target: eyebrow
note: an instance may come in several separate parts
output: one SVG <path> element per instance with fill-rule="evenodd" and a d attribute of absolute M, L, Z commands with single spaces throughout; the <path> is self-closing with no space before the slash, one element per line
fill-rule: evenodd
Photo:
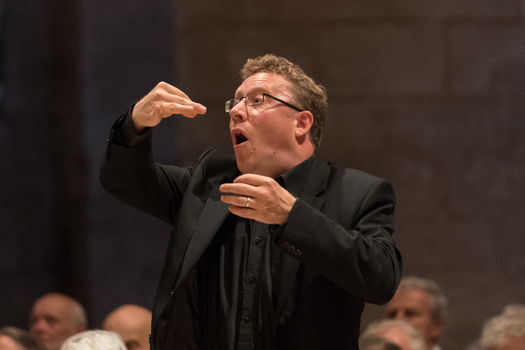
<path fill-rule="evenodd" d="M 249 89 L 248 92 L 246 94 L 242 95 L 238 92 L 236 92 L 234 97 L 236 98 L 243 97 L 249 94 L 258 93 L 269 93 L 269 91 L 268 90 L 264 88 L 258 87 L 259 88 L 255 88 L 252 90 L 250 91 Z"/>

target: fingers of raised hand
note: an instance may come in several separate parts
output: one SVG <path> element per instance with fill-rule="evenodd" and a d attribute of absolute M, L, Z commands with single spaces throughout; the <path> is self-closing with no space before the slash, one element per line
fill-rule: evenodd
<path fill-rule="evenodd" d="M 158 87 L 153 90 L 150 93 L 146 98 L 152 107 L 151 112 L 155 114 L 155 117 L 161 118 L 165 118 L 175 114 L 180 114 L 192 118 L 199 114 L 204 114 L 206 111 L 206 107 L 201 104 L 194 102 L 183 93 L 173 93 L 162 87 Z M 173 87 L 173 89 L 180 90 Z"/>
<path fill-rule="evenodd" d="M 176 102 L 156 101 L 151 104 L 150 118 L 155 119 L 164 119 L 170 117 L 174 115 L 182 115 L 189 118 L 194 118 L 198 114 L 203 114 L 199 111 L 202 109 L 197 108 L 195 105 L 184 102 L 180 103 Z"/>
<path fill-rule="evenodd" d="M 171 116 L 175 114 L 179 114 L 191 118 L 195 117 L 198 114 L 204 114 L 207 108 L 201 104 L 192 101 L 184 92 L 173 86 L 164 82 L 160 82 L 143 98 L 136 104 L 133 113 L 133 117 L 137 124 L 141 126 L 155 126 L 163 119 Z"/>
<path fill-rule="evenodd" d="M 165 91 L 171 94 L 181 96 L 187 99 L 190 99 L 188 95 L 181 90 L 174 86 L 170 84 L 163 81 L 160 81 L 155 87 L 152 91 L 156 90 L 161 91 Z"/>

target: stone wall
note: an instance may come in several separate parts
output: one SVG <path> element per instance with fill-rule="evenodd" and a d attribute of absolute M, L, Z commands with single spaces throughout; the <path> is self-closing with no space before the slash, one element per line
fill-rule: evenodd
<path fill-rule="evenodd" d="M 1 162 L 0 263 L 2 278 L 0 325 L 25 326 L 32 299 L 53 289 L 69 292 L 86 304 L 94 328 L 113 307 L 129 302 L 150 306 L 160 271 L 169 227 L 114 200 L 99 187 L 97 174 L 109 128 L 118 115 L 160 80 L 171 82 L 208 107 L 208 115 L 189 120 L 174 117 L 155 131 L 155 150 L 159 161 L 189 164 L 209 145 L 230 148 L 224 104 L 239 84 L 238 71 L 246 58 L 270 52 L 291 58 L 329 89 L 329 119 L 321 152 L 329 160 L 384 176 L 393 182 L 398 196 L 396 240 L 404 256 L 406 273 L 435 279 L 450 297 L 450 319 L 442 344 L 444 349 L 463 349 L 476 338 L 483 320 L 499 312 L 506 303 L 525 302 L 524 206 L 525 190 L 525 62 L 525 2 L 519 0 L 317 1 L 264 0 L 92 1 L 71 0 L 74 11 L 49 0 L 3 1 L 2 20 L 0 127 Z M 70 95 L 75 109 L 70 123 L 60 101 Z M 368 306 L 364 322 L 382 316 L 382 307 Z M 57 62 L 74 54 L 68 70 L 57 69 Z M 61 214 L 79 217 L 61 228 Z M 81 172 L 71 170 L 79 160 Z M 77 22 L 66 19 L 72 13 Z"/>

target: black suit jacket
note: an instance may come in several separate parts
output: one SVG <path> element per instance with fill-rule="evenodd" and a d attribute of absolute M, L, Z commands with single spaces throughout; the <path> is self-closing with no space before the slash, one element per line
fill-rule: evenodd
<path fill-rule="evenodd" d="M 274 241 L 278 247 L 288 253 L 285 269 L 288 281 L 281 289 L 281 305 L 277 305 L 276 332 L 276 346 L 268 345 L 268 349 L 358 349 L 360 318 L 365 302 L 379 304 L 386 303 L 395 292 L 401 275 L 401 257 L 391 237 L 393 231 L 394 195 L 389 182 L 357 170 L 341 168 L 326 162 L 314 155 L 314 163 L 305 183 L 299 193 L 292 193 L 298 198 L 286 223 L 275 232 Z M 173 225 L 165 262 L 154 304 L 151 343 L 153 350 L 171 350 L 200 349 L 198 329 L 189 305 L 191 283 L 196 264 L 229 213 L 226 205 L 219 200 L 219 184 L 231 181 L 239 175 L 233 154 L 212 148 L 204 153 L 194 167 L 179 167 L 162 165 L 155 162 L 151 154 L 151 136 L 131 147 L 115 144 L 111 135 L 101 173 L 101 183 L 111 193 L 122 200 Z M 285 298 L 293 292 L 295 298 Z M 290 305 L 288 300 L 293 300 L 295 305 Z"/>

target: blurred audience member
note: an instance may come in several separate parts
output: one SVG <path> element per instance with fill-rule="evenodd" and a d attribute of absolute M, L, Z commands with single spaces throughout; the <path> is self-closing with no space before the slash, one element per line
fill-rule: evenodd
<path fill-rule="evenodd" d="M 423 337 L 415 328 L 405 321 L 401 320 L 382 320 L 371 323 L 364 331 L 360 339 L 364 341 L 370 337 L 379 337 L 390 341 L 399 346 L 403 350 L 426 350 L 426 344 Z"/>
<path fill-rule="evenodd" d="M 503 316 L 514 317 L 525 319 L 525 305 L 521 304 L 508 304 L 504 309 L 502 314 Z"/>
<path fill-rule="evenodd" d="M 400 346 L 393 342 L 384 338 L 379 337 L 371 335 L 367 336 L 363 336 L 359 338 L 359 349 L 362 350 L 404 350 Z"/>
<path fill-rule="evenodd" d="M 506 307 L 503 313 L 488 320 L 485 324 L 482 330 L 479 345 L 480 349 L 485 350 L 525 350 L 525 306 L 516 304 L 513 304 Z"/>
<path fill-rule="evenodd" d="M 432 350 L 440 350 L 438 341 L 444 329 L 445 317 L 448 302 L 440 287 L 432 280 L 412 276 L 408 276 L 403 278 L 397 291 L 393 298 L 386 306 L 386 314 L 389 319 L 393 319 L 404 320 L 408 322 L 422 334 L 427 344 L 427 349 Z"/>
<path fill-rule="evenodd" d="M 0 350 L 40 350 L 40 349 L 36 342 L 30 335 L 27 331 L 13 327 L 5 327 L 0 329 Z"/>
<path fill-rule="evenodd" d="M 60 350 L 126 350 L 125 345 L 119 335 L 113 332 L 102 330 L 88 330 L 76 334 L 68 338 L 61 347 Z"/>
<path fill-rule="evenodd" d="M 103 323 L 103 329 L 115 332 L 121 336 L 125 343 L 128 350 L 149 350 L 149 335 L 151 331 L 151 312 L 141 306 L 128 304 L 118 307 L 107 316 Z"/>
<path fill-rule="evenodd" d="M 39 298 L 33 305 L 30 316 L 30 333 L 44 350 L 58 350 L 64 341 L 70 336 L 87 329 L 87 321 L 84 309 L 81 304 L 72 298 L 63 294 L 55 293 L 49 293 Z"/>

